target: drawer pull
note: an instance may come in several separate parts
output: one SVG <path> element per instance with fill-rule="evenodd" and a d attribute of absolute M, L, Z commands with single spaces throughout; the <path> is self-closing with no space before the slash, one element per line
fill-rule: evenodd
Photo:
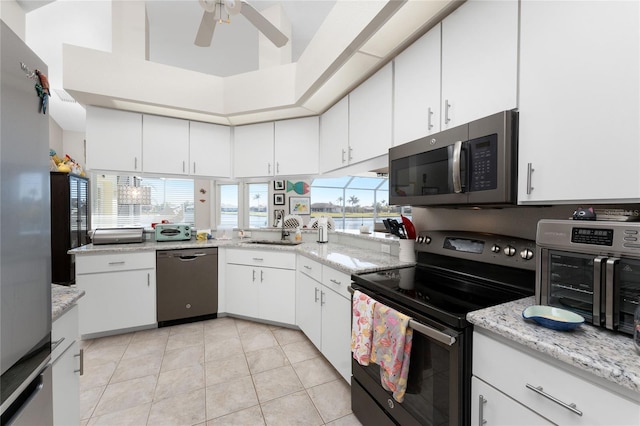
<path fill-rule="evenodd" d="M 263 258 L 253 257 L 253 260 L 256 261 L 261 261 L 265 260 Z"/>
<path fill-rule="evenodd" d="M 486 424 L 487 422 L 488 421 L 484 419 L 484 404 L 488 403 L 487 402 L 487 398 L 486 400 L 483 395 L 479 395 L 479 423 L 478 423 L 480 426 Z"/>
<path fill-rule="evenodd" d="M 74 357 L 79 357 L 79 364 L 80 362 L 79 368 L 78 370 L 74 370 L 74 373 L 79 372 L 81 376 L 84 374 L 84 349 L 80 349 L 80 350 L 79 354 L 74 355 Z"/>
<path fill-rule="evenodd" d="M 341 285 L 341 282 L 334 279 L 330 279 L 331 282 L 337 285 Z"/>
<path fill-rule="evenodd" d="M 113 266 L 114 265 L 121 265 L 125 264 L 125 261 L 119 261 L 115 262 L 109 262 L 108 264 Z"/>
<path fill-rule="evenodd" d="M 525 387 L 552 401 L 561 406 L 567 409 L 580 416 L 582 416 L 582 411 L 578 410 L 575 403 L 568 404 L 562 401 L 543 391 L 543 389 L 541 386 L 535 387 L 527 383 Z"/>
<path fill-rule="evenodd" d="M 63 337 L 58 340 L 54 342 L 52 342 L 51 347 L 51 351 L 53 351 L 66 339 Z"/>

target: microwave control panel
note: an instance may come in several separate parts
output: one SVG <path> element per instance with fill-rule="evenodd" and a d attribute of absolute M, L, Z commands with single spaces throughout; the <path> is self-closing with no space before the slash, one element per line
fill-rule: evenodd
<path fill-rule="evenodd" d="M 472 140 L 468 142 L 469 151 L 469 191 L 475 191 L 493 190 L 497 188 L 497 167 L 498 163 L 497 154 L 497 134 L 493 134 L 488 136 Z"/>

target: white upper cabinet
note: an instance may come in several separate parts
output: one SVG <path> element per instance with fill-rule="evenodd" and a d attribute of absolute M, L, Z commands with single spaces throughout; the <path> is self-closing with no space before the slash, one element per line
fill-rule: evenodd
<path fill-rule="evenodd" d="M 521 60 L 519 134 L 519 203 L 637 202 L 640 197 L 640 180 L 638 164 L 640 157 L 640 128 L 637 121 L 640 116 L 639 19 L 639 3 L 620 1 L 598 2 L 549 2 L 523 1 L 521 9 Z"/>
<path fill-rule="evenodd" d="M 394 94 L 393 129 L 394 133 L 393 144 L 396 146 L 440 131 L 440 61 L 441 39 L 441 27 L 439 24 L 415 42 L 394 59 L 395 64 L 394 79 Z"/>
<path fill-rule="evenodd" d="M 124 171 L 142 171 L 142 114 L 98 107 L 87 106 L 86 119 L 86 168 L 93 170 Z"/>
<path fill-rule="evenodd" d="M 189 152 L 189 122 L 186 120 L 150 115 L 143 115 L 143 168 L 144 172 L 153 173 L 180 174 L 188 174 Z"/>
<path fill-rule="evenodd" d="M 349 145 L 349 96 L 345 97 L 324 113 L 320 118 L 320 171 L 324 173 L 330 171 L 335 170 L 348 165 Z"/>
<path fill-rule="evenodd" d="M 279 121 L 275 122 L 275 174 L 284 176 L 293 175 L 317 174 L 319 170 L 319 116 Z"/>
<path fill-rule="evenodd" d="M 349 148 L 348 159 L 351 164 L 387 154 L 392 142 L 392 125 L 393 65 L 391 61 L 349 94 Z"/>
<path fill-rule="evenodd" d="M 238 126 L 234 128 L 234 175 L 239 178 L 244 177 L 256 177 L 273 176 L 275 168 L 273 163 L 274 153 L 274 122 Z"/>
<path fill-rule="evenodd" d="M 231 177 L 232 173 L 231 166 L 231 148 L 230 127 L 219 125 L 192 121 L 189 124 L 189 173 L 193 176 L 202 176 Z"/>
<path fill-rule="evenodd" d="M 442 21 L 442 92 L 441 121 L 443 130 L 501 111 L 517 108 L 518 25 L 518 0 L 495 1 L 469 0 Z M 544 31 L 541 25 L 539 30 Z"/>

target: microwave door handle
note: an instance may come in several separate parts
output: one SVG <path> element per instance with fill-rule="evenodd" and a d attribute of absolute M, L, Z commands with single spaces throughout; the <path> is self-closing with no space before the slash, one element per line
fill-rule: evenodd
<path fill-rule="evenodd" d="M 605 296 L 605 326 L 607 329 L 614 330 L 614 326 L 617 326 L 616 312 L 614 312 L 614 305 L 617 305 L 617 301 L 614 298 L 614 285 L 615 277 L 614 272 L 616 263 L 621 259 L 615 258 L 609 258 L 606 263 Z"/>
<path fill-rule="evenodd" d="M 593 284 L 592 282 L 593 294 L 594 294 L 592 312 L 594 325 L 602 325 L 602 320 L 601 316 L 603 311 L 602 301 L 603 301 L 602 295 L 603 285 L 602 287 L 603 273 L 603 262 L 608 258 L 601 256 L 599 256 L 594 259 Z"/>
<path fill-rule="evenodd" d="M 462 193 L 461 176 L 461 167 L 460 163 L 461 161 L 462 141 L 458 141 L 454 143 L 453 156 L 453 167 L 452 173 L 453 185 L 454 193 Z"/>

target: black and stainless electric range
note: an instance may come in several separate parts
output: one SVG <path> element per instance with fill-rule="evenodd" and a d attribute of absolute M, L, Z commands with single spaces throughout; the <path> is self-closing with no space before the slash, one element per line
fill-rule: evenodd
<path fill-rule="evenodd" d="M 472 360 L 472 325 L 465 319 L 468 312 L 534 295 L 535 275 L 535 241 L 497 235 L 463 232 L 429 231 L 420 234 L 416 243 L 416 266 L 352 276 L 352 288 L 368 295 L 377 301 L 411 317 L 410 327 L 414 330 L 407 389 L 403 402 L 398 404 L 380 384 L 380 373 L 378 365 L 372 363 L 365 367 L 352 360 L 352 411 L 364 425 L 470 425 Z"/>

